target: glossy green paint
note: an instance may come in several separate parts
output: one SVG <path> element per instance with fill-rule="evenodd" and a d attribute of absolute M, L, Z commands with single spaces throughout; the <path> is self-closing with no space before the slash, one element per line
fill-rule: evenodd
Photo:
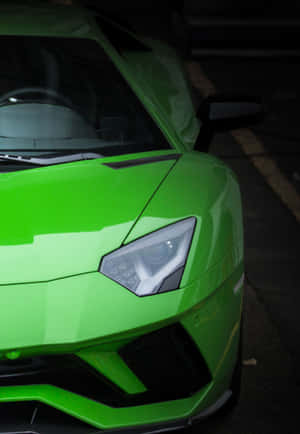
<path fill-rule="evenodd" d="M 122 338 L 135 336 L 151 331 L 154 323 L 158 328 L 164 324 L 167 318 L 169 322 L 181 321 L 185 328 L 190 332 L 201 349 L 205 344 L 205 354 L 213 374 L 213 382 L 190 398 L 186 399 L 136 407 L 115 409 L 52 386 L 43 386 L 1 387 L 0 392 L 0 401 L 7 402 L 29 400 L 37 400 L 49 404 L 99 428 L 105 429 L 122 427 L 148 423 L 154 423 L 183 418 L 201 411 L 214 402 L 228 386 L 235 361 L 238 339 L 238 327 L 241 304 L 242 290 L 233 295 L 233 288 L 241 274 L 241 269 L 237 271 L 231 279 L 226 280 L 220 288 L 212 292 L 211 296 L 200 303 L 191 305 L 191 301 L 187 299 L 187 294 L 193 294 L 194 285 L 187 289 L 172 292 L 153 297 L 140 299 L 122 288 L 123 294 L 129 295 L 125 303 L 126 296 L 122 298 L 124 321 L 119 319 L 119 327 L 114 324 L 108 324 L 108 316 L 115 312 L 114 318 L 117 323 L 120 309 L 111 303 L 103 304 L 103 298 L 97 292 L 104 294 L 103 284 L 99 284 L 98 291 L 94 290 L 96 280 L 88 287 L 93 293 L 95 307 L 86 299 L 85 308 L 88 308 L 94 326 L 103 329 L 104 323 L 108 327 L 118 329 L 115 336 L 109 335 L 109 341 L 117 340 L 122 343 Z M 145 305 L 141 308 L 136 322 L 132 320 L 138 328 L 133 330 L 129 323 L 132 316 L 133 311 L 137 306 L 135 301 Z M 101 351 L 101 342 L 105 343 L 107 337 L 101 336 L 88 351 Z M 69 324 L 72 307 L 68 304 L 66 296 L 64 324 Z M 118 333 L 120 324 L 126 322 L 130 327 L 130 332 Z M 120 386 L 119 375 L 112 368 L 110 378 Z M 57 319 L 57 332 L 62 324 L 63 318 L 58 314 Z M 211 281 L 205 281 L 213 287 L 215 279 L 215 272 L 211 272 Z M 83 280 L 86 276 L 77 276 L 81 283 L 80 288 L 88 286 Z M 76 288 L 71 297 L 76 300 L 77 294 L 75 281 L 69 286 Z M 99 315 L 100 307 L 96 303 L 97 296 L 102 300 L 101 315 Z M 75 330 L 77 324 L 70 324 L 69 330 Z M 112 300 L 107 294 L 108 285 L 105 292 L 105 298 Z M 212 336 L 218 338 L 214 346 Z M 54 297 L 52 289 L 47 295 Z M 116 302 L 120 298 L 116 296 L 112 299 Z M 227 315 L 232 315 L 231 321 L 228 321 Z M 82 317 L 77 323 L 85 322 Z M 24 285 L 29 291 L 31 285 Z M 65 335 L 64 330 L 59 329 L 61 334 Z M 222 267 L 217 272 L 220 277 Z M 67 281 L 76 278 L 69 278 L 61 281 Z M 78 348 L 84 344 L 77 343 Z M 98 318 L 98 326 L 96 319 L 96 311 Z M 223 324 L 220 332 L 220 323 Z M 96 279 L 95 273 L 91 275 Z M 79 310 L 82 305 L 77 305 Z M 66 350 L 67 346 L 60 349 Z M 34 314 L 35 310 L 30 313 Z"/>
<path fill-rule="evenodd" d="M 229 386 L 236 358 L 241 310 L 242 290 L 233 291 L 243 272 L 243 243 L 240 193 L 236 177 L 222 162 L 208 155 L 188 151 L 193 147 L 199 128 L 182 68 L 172 50 L 154 41 L 145 41 L 155 49 L 153 53 L 127 54 L 121 57 L 97 28 L 90 15 L 78 8 L 54 7 L 43 4 L 32 8 L 0 6 L 0 34 L 84 37 L 96 39 L 104 48 L 170 142 L 173 150 L 86 161 L 0 174 L 0 202 L 5 212 L 1 216 L 0 243 L 1 272 L 0 359 L 16 353 L 20 358 L 42 354 L 76 354 L 129 394 L 144 391 L 144 386 L 117 354 L 118 349 L 136 337 L 169 324 L 180 321 L 193 338 L 204 356 L 213 375 L 213 382 L 188 399 L 129 408 L 115 409 L 49 385 L 8 387 L 0 387 L 0 402 L 38 400 L 68 413 L 101 429 L 122 427 L 180 419 L 201 411 L 214 403 Z M 119 247 L 166 225 L 190 216 L 197 217 L 196 227 L 180 289 L 167 293 L 140 298 L 98 272 L 101 257 Z M 107 167 L 102 163 L 171 153 L 183 153 L 179 161 L 167 161 L 117 170 Z"/>
<path fill-rule="evenodd" d="M 191 93 L 182 62 L 175 54 L 172 48 L 158 41 L 146 39 L 144 42 L 153 48 L 153 52 L 127 52 L 124 56 L 134 74 L 135 80 L 147 93 L 147 98 L 151 100 L 152 104 L 159 107 L 165 121 L 170 123 L 179 136 L 181 141 L 184 143 L 187 149 L 192 149 L 199 133 L 200 127 L 200 123 L 196 116 L 195 109 L 192 100 Z"/>
<path fill-rule="evenodd" d="M 241 200 L 239 187 L 235 175 L 224 163 L 210 155 L 193 152 L 183 154 L 153 199 L 148 205 L 137 223 L 126 239 L 125 244 L 150 232 L 182 219 L 192 216 L 197 216 L 197 223 L 187 263 L 181 284 L 185 286 L 199 277 L 216 264 L 223 260 L 226 267 L 226 278 L 230 276 L 237 267 L 243 263 L 243 237 Z M 202 298 L 209 294 L 203 293 Z M 205 290 L 210 291 L 210 287 Z"/>
<path fill-rule="evenodd" d="M 174 164 L 172 160 L 155 163 L 155 171 L 152 165 L 138 166 L 127 169 L 116 170 L 102 164 L 112 158 L 78 162 L 14 172 L 2 173 L 0 177 L 0 188 L 1 206 L 7 211 L 1 215 L 0 242 L 1 269 L 0 284 L 7 284 L 53 280 L 67 276 L 95 271 L 98 269 L 101 257 L 110 251 L 119 247 L 156 189 Z"/>
<path fill-rule="evenodd" d="M 124 428 L 128 426 L 143 425 L 146 423 L 156 423 L 188 417 L 192 412 L 200 406 L 200 402 L 205 399 L 208 392 L 212 386 L 208 386 L 201 392 L 188 399 L 161 403 L 136 407 L 116 409 L 79 396 L 55 387 L 47 385 L 41 386 L 18 386 L 9 388 L 3 387 L 0 393 L 0 401 L 8 402 L 37 400 L 54 407 L 71 415 L 77 417 L 81 420 L 101 429 Z"/>
<path fill-rule="evenodd" d="M 143 384 L 128 367 L 116 351 L 104 352 L 101 347 L 98 349 L 88 349 L 79 351 L 76 355 L 88 363 L 110 380 L 116 384 L 128 394 L 144 393 L 147 389 Z"/>
<path fill-rule="evenodd" d="M 154 329 L 175 321 L 177 317 L 203 301 L 207 295 L 207 285 L 212 292 L 220 286 L 226 278 L 224 260 L 207 272 L 202 278 L 186 288 L 152 296 L 140 298 L 98 272 L 90 273 L 47 282 L 1 286 L 1 299 L 2 311 L 0 319 L 0 331 L 1 353 L 19 349 L 23 355 L 28 355 L 27 348 L 36 349 L 45 353 L 53 348 L 61 352 L 67 349 L 78 350 L 82 347 L 111 343 L 110 347 L 105 346 L 105 350 L 115 350 L 114 342 L 136 336 L 146 331 L 150 328 Z"/>

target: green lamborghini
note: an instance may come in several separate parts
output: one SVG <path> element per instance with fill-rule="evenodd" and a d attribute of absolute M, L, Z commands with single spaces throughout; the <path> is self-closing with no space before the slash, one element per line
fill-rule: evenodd
<path fill-rule="evenodd" d="M 47 2 L 18 4 L 0 2 L 0 196 L 1 200 L 0 259 L 0 433 L 162 433 L 187 427 L 235 402 L 238 394 L 240 375 L 239 363 L 243 288 L 243 234 L 240 192 L 236 176 L 224 163 L 206 152 L 212 133 L 252 122 L 259 115 L 260 107 L 255 101 L 218 96 L 205 100 L 196 111 L 182 64 L 174 49 L 161 41 L 138 36 L 105 16 L 78 6 L 53 5 Z"/>

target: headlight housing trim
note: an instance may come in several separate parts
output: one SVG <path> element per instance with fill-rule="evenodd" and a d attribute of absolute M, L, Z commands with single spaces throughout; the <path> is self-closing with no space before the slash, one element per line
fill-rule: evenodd
<path fill-rule="evenodd" d="M 98 271 L 140 297 L 147 296 L 179 289 L 180 284 L 190 249 L 197 221 L 195 217 L 189 217 L 168 225 L 141 237 L 104 256 L 101 261 Z"/>

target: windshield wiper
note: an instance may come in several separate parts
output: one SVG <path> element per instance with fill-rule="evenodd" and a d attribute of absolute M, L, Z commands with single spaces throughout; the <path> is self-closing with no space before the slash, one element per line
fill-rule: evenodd
<path fill-rule="evenodd" d="M 6 160 L 13 161 L 18 163 L 22 163 L 44 166 L 59 164 L 71 162 L 101 158 L 104 158 L 101 154 L 89 152 L 83 153 L 69 154 L 60 156 L 43 158 L 41 157 L 24 157 L 20 155 L 16 155 L 2 154 L 0 152 L 0 160 Z"/>

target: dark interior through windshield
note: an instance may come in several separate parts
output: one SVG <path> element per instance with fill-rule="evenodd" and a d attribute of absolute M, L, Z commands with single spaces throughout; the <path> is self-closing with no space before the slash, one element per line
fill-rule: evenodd
<path fill-rule="evenodd" d="M 50 153 L 95 150 L 104 155 L 114 155 L 170 148 L 162 133 L 116 68 L 96 41 L 86 39 L 21 36 L 0 36 L 1 57 L 0 67 L 0 151 L 12 154 L 33 155 L 45 155 Z"/>

